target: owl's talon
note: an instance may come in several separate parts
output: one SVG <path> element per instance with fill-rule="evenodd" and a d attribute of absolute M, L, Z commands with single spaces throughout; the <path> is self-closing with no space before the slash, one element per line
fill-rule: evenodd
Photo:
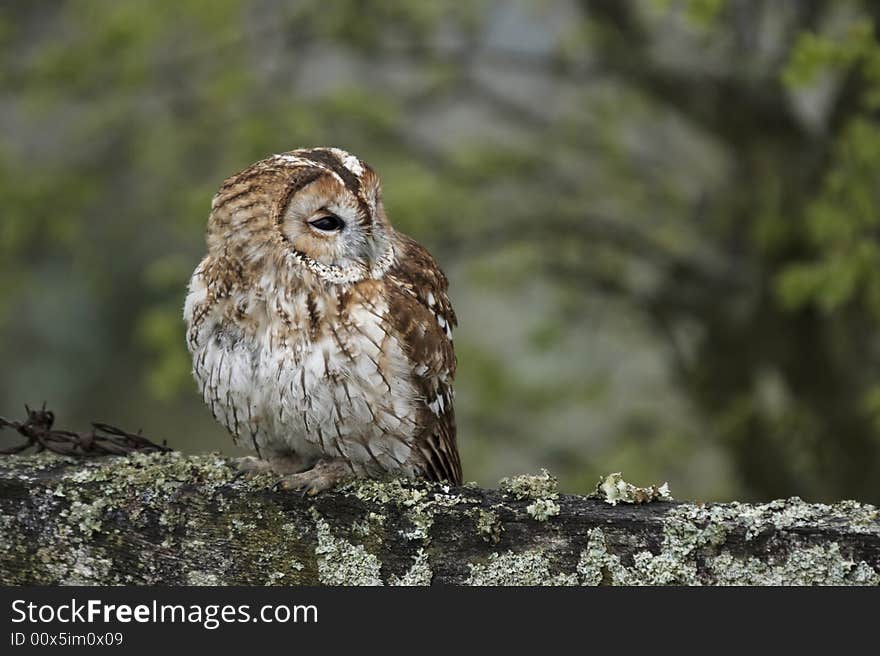
<path fill-rule="evenodd" d="M 345 463 L 335 460 L 319 460 L 310 470 L 285 476 L 276 483 L 273 489 L 278 490 L 289 490 L 300 491 L 303 498 L 314 496 L 321 492 L 332 488 L 351 476 L 351 471 Z"/>
<path fill-rule="evenodd" d="M 301 475 L 294 475 L 290 476 L 286 476 L 275 483 L 272 488 L 273 491 L 299 491 L 304 498 L 310 488 L 310 483 L 306 480 L 302 480 Z"/>
<path fill-rule="evenodd" d="M 285 479 L 281 479 L 272 486 L 272 490 L 277 492 L 280 491 L 286 491 L 291 489 L 289 482 Z"/>
<path fill-rule="evenodd" d="M 238 470 L 239 474 L 254 474 L 271 471 L 273 467 L 269 461 L 251 456 L 245 456 L 233 459 L 232 464 Z"/>

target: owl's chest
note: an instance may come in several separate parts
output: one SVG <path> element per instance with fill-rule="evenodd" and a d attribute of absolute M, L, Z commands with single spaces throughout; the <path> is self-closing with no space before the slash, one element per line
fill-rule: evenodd
<path fill-rule="evenodd" d="M 385 435 L 405 440 L 414 432 L 416 414 L 410 364 L 389 323 L 385 303 L 374 299 L 369 304 L 354 302 L 344 307 L 313 295 L 305 294 L 272 298 L 260 303 L 237 303 L 241 309 L 235 317 L 225 313 L 209 330 L 195 358 L 197 378 L 203 382 L 204 398 L 241 444 L 263 449 L 316 454 L 334 453 L 360 459 L 369 444 L 379 445 L 378 452 L 393 450 L 380 448 Z"/>

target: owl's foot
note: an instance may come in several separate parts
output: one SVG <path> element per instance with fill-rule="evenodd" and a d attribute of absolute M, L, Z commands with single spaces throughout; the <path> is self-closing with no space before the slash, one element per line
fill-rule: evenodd
<path fill-rule="evenodd" d="M 270 462 L 250 455 L 233 459 L 233 466 L 239 471 L 239 476 L 243 476 L 247 478 L 257 474 L 273 471 Z"/>
<path fill-rule="evenodd" d="M 282 475 L 286 475 L 303 470 L 305 466 L 303 462 L 299 457 L 292 456 L 274 456 L 267 459 L 263 459 L 252 456 L 246 456 L 233 459 L 233 465 L 238 471 L 236 478 L 241 478 L 250 479 L 259 474 L 266 473 L 273 473 Z"/>
<path fill-rule="evenodd" d="M 299 490 L 305 495 L 313 496 L 320 492 L 334 487 L 344 481 L 352 478 L 353 474 L 349 465 L 342 460 L 334 459 L 321 459 L 310 469 L 299 473 L 287 475 L 276 483 L 275 489 L 286 490 Z"/>

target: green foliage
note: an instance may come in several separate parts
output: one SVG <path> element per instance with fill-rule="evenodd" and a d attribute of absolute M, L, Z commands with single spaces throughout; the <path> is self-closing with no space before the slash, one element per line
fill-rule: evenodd
<path fill-rule="evenodd" d="M 716 21 L 729 4 L 728 0 L 686 0 L 682 1 L 670 0 L 654 0 L 653 4 L 656 10 L 665 13 L 675 8 L 680 7 L 684 15 L 688 21 L 695 25 L 702 26 L 709 26 L 714 25 Z"/>
<path fill-rule="evenodd" d="M 856 110 L 848 119 L 833 144 L 830 164 L 818 193 L 805 210 L 806 237 L 812 248 L 811 258 L 793 263 L 781 272 L 778 282 L 779 293 L 787 307 L 795 309 L 813 305 L 830 317 L 846 312 L 865 316 L 865 322 L 875 330 L 880 328 L 880 160 L 880 128 L 874 115 L 880 106 L 880 48 L 873 23 L 865 19 L 853 23 L 840 39 L 806 32 L 796 42 L 783 75 L 784 82 L 793 89 L 808 87 L 832 72 L 864 81 L 855 103 Z M 855 409 L 870 416 L 876 429 L 880 429 L 880 383 L 872 380 L 867 386 L 862 407 Z"/>
<path fill-rule="evenodd" d="M 860 303 L 880 321 L 880 253 L 877 240 L 880 218 L 876 209 L 880 206 L 880 126 L 865 114 L 851 119 L 834 145 L 833 160 L 819 193 L 806 209 L 806 235 L 816 251 L 813 261 L 793 264 L 780 275 L 779 287 L 783 298 L 790 307 L 798 307 L 813 302 L 826 312 L 833 312 L 849 302 Z M 874 45 L 880 58 L 880 46 Z"/>
<path fill-rule="evenodd" d="M 799 36 L 792 49 L 787 63 L 782 73 L 782 78 L 789 87 L 801 87 L 816 83 L 821 74 L 835 71 L 839 73 L 858 67 L 870 85 L 865 91 L 865 102 L 870 106 L 876 107 L 877 95 L 877 86 L 880 82 L 880 53 L 875 35 L 875 27 L 869 18 L 861 18 L 848 25 L 841 37 L 836 37 L 808 32 L 803 33 Z"/>
<path fill-rule="evenodd" d="M 825 176 L 820 192 L 807 209 L 808 234 L 822 260 L 818 264 L 795 267 L 793 275 L 795 282 L 781 281 L 784 296 L 793 304 L 803 303 L 813 297 L 825 308 L 832 309 L 863 291 L 872 300 L 876 283 L 871 281 L 878 222 L 878 172 L 880 168 L 880 130 L 872 113 L 880 106 L 880 48 L 870 23 L 862 21 L 856 23 L 841 40 L 809 34 L 803 35 L 793 49 L 790 61 L 783 73 L 783 78 L 790 87 L 796 88 L 815 83 L 820 73 L 833 69 L 865 81 L 855 105 L 859 108 L 847 121 L 833 145 L 832 162 Z"/>

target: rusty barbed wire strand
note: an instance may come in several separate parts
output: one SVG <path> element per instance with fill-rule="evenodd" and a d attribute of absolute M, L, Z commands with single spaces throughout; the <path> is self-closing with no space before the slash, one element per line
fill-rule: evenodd
<path fill-rule="evenodd" d="M 35 454 L 46 450 L 58 454 L 79 457 L 94 457 L 108 455 L 124 455 L 134 453 L 149 453 L 173 451 L 164 440 L 159 445 L 139 433 L 132 433 L 106 423 L 92 422 L 92 431 L 80 432 L 52 429 L 55 417 L 51 410 L 46 410 L 45 404 L 39 409 L 32 409 L 26 405 L 27 419 L 23 421 L 10 420 L 0 416 L 0 430 L 11 428 L 27 439 L 23 443 L 0 450 L 0 455 L 11 455 L 21 453 L 33 447 Z"/>

